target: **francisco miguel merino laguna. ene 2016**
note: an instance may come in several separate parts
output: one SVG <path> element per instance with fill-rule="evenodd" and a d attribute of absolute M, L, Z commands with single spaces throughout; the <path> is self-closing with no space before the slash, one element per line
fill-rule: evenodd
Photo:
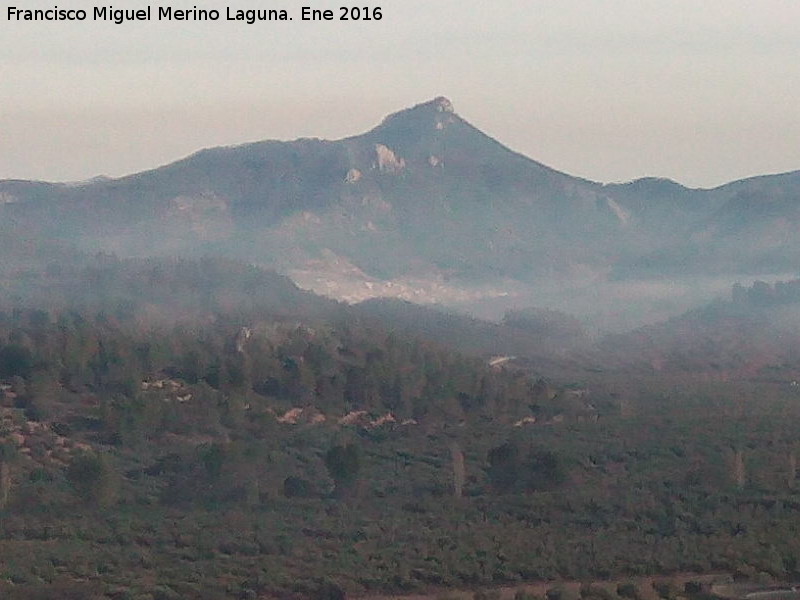
<path fill-rule="evenodd" d="M 178 9 L 168 6 L 158 6 L 155 11 L 149 6 L 137 9 L 118 9 L 111 6 L 95 7 L 89 12 L 83 9 L 60 8 L 56 6 L 49 9 L 25 9 L 9 6 L 7 10 L 7 20 L 12 21 L 84 21 L 90 19 L 96 21 L 109 21 L 119 24 L 129 21 L 151 21 L 154 13 L 157 21 L 217 21 L 221 19 L 221 11 L 214 9 L 201 9 L 195 6 L 190 9 Z M 235 9 L 225 7 L 225 20 L 244 22 L 252 25 L 257 21 L 286 21 L 291 19 L 285 9 Z"/>

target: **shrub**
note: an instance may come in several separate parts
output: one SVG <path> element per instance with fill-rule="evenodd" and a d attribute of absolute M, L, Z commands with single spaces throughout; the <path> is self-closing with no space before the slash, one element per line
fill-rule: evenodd
<path fill-rule="evenodd" d="M 609 600 L 615 600 L 615 594 L 601 586 L 589 583 L 581 584 L 580 593 L 581 598 L 586 599 Z"/>
<path fill-rule="evenodd" d="M 580 596 L 577 590 L 561 585 L 547 589 L 546 596 L 547 600 L 578 600 Z"/>
<path fill-rule="evenodd" d="M 293 476 L 288 476 L 283 483 L 283 492 L 285 497 L 290 498 L 311 498 L 317 495 L 312 484 L 308 480 Z"/>
<path fill-rule="evenodd" d="M 623 582 L 617 585 L 617 594 L 624 598 L 629 598 L 635 600 L 639 600 L 641 597 L 641 593 L 636 584 L 632 582 Z"/>
<path fill-rule="evenodd" d="M 659 596 L 665 600 L 674 600 L 679 595 L 680 591 L 677 585 L 673 581 L 665 580 L 653 582 L 653 587 Z"/>
<path fill-rule="evenodd" d="M 102 506 L 108 506 L 116 500 L 117 484 L 116 475 L 107 457 L 90 453 L 76 455 L 67 469 L 67 478 L 78 496 L 87 502 Z"/>
<path fill-rule="evenodd" d="M 323 581 L 313 593 L 313 600 L 345 600 L 346 596 L 344 590 L 336 584 L 330 581 Z"/>
<path fill-rule="evenodd" d="M 687 581 L 684 585 L 684 592 L 687 594 L 698 594 L 704 592 L 704 586 L 702 582 L 696 581 Z"/>

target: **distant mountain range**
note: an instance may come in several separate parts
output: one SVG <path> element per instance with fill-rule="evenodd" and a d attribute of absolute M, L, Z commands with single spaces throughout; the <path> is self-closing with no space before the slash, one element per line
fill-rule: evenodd
<path fill-rule="evenodd" d="M 672 181 L 648 178 L 625 184 L 601 184 L 561 173 L 506 148 L 459 117 L 448 99 L 439 98 L 389 116 L 368 133 L 336 141 L 302 139 L 290 142 L 271 141 L 204 150 L 167 166 L 118 179 L 99 178 L 79 184 L 0 180 L 0 236 L 71 243 L 85 250 L 111 251 L 122 256 L 181 256 L 222 255 L 278 269 L 318 292 L 354 299 L 383 295 L 438 301 L 469 298 L 470 293 L 501 296 L 516 285 L 533 286 L 552 281 L 650 279 L 688 274 L 717 276 L 795 271 L 800 257 L 800 172 L 752 178 L 709 190 L 688 189 Z"/>

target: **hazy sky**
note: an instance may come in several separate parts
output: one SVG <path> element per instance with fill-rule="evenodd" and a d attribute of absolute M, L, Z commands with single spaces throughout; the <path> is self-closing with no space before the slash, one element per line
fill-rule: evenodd
<path fill-rule="evenodd" d="M 2 0 L 0 18 L 0 178 L 75 180 L 102 174 L 117 176 L 165 164 L 204 147 L 259 140 L 310 137 L 338 138 L 368 130 L 387 114 L 442 94 L 450 98 L 461 116 L 510 147 L 562 171 L 601 181 L 621 181 L 643 176 L 665 176 L 693 186 L 710 186 L 751 175 L 800 169 L 800 2 L 793 0 L 383 0 L 369 5 L 383 7 L 382 21 L 300 23 L 299 6 L 336 7 L 342 3 L 319 0 L 263 0 L 175 2 L 174 7 L 223 9 L 286 8 L 296 19 L 289 23 L 236 24 L 232 23 L 28 23 L 7 21 L 7 6 L 91 9 L 95 4 L 82 0 Z M 144 8 L 148 0 L 114 2 L 116 8 Z"/>

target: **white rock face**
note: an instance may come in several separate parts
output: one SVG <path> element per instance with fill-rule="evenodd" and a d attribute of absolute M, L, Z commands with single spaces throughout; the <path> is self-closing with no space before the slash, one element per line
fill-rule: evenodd
<path fill-rule="evenodd" d="M 365 424 L 369 422 L 369 419 L 367 411 L 361 410 L 359 411 L 353 411 L 345 415 L 338 420 L 338 424 L 343 425 L 352 425 Z"/>
<path fill-rule="evenodd" d="M 355 183 L 362 179 L 362 172 L 357 169 L 353 168 L 348 171 L 345 180 L 348 183 Z"/>
<path fill-rule="evenodd" d="M 381 214 L 389 214 L 392 210 L 392 205 L 381 196 L 378 194 L 371 194 L 363 196 L 361 203 L 362 207 Z"/>
<path fill-rule="evenodd" d="M 380 171 L 384 173 L 395 174 L 399 173 L 405 168 L 406 164 L 404 159 L 396 156 L 394 152 L 386 146 L 382 144 L 376 144 L 375 148 L 377 157 L 376 165 Z"/>
<path fill-rule="evenodd" d="M 244 353 L 247 340 L 249 340 L 252 335 L 252 330 L 247 327 L 242 327 L 238 333 L 235 340 L 236 349 L 238 353 Z"/>
<path fill-rule="evenodd" d="M 278 423 L 289 424 L 297 424 L 301 417 L 303 413 L 303 408 L 296 407 L 289 410 L 282 416 L 277 419 Z"/>
<path fill-rule="evenodd" d="M 607 198 L 607 204 L 609 208 L 613 211 L 623 226 L 627 226 L 630 221 L 630 215 L 620 205 L 610 198 Z"/>
<path fill-rule="evenodd" d="M 313 213 L 308 211 L 304 211 L 300 213 L 299 217 L 302 222 L 311 224 L 318 225 L 322 223 L 320 217 Z"/>
<path fill-rule="evenodd" d="M 183 195 L 172 198 L 172 205 L 174 209 L 182 213 L 204 213 L 208 211 L 227 211 L 228 207 L 226 202 L 222 199 L 212 194 L 203 194 L 196 196 L 189 196 Z"/>

